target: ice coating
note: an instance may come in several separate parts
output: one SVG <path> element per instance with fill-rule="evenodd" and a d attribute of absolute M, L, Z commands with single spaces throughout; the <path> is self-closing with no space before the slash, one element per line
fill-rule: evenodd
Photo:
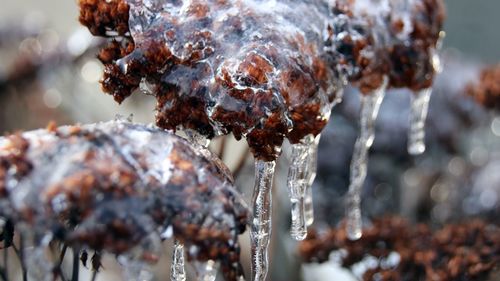
<path fill-rule="evenodd" d="M 317 135 L 326 124 L 337 91 L 349 81 L 359 87 L 363 93 L 369 93 L 380 87 L 385 76 L 390 76 L 389 86 L 417 89 L 426 88 L 430 85 L 434 72 L 429 61 L 431 51 L 436 43 L 444 15 L 441 0 L 345 0 L 331 1 L 321 0 L 265 1 L 253 0 L 199 1 L 195 0 L 175 1 L 118 0 L 104 1 L 80 0 L 81 11 L 80 20 L 96 35 L 112 37 L 113 41 L 99 55 L 105 66 L 103 89 L 120 102 L 131 94 L 134 89 L 147 85 L 147 92 L 157 97 L 157 125 L 170 129 L 192 129 L 209 138 L 219 134 L 233 133 L 238 138 L 245 137 L 256 157 L 268 161 L 275 160 L 285 137 L 295 144 L 308 135 Z M 122 32 L 125 17 L 129 24 L 129 32 Z M 128 15 L 123 8 L 124 4 L 130 9 Z M 113 17 L 117 18 L 116 22 L 108 22 Z"/>
<path fill-rule="evenodd" d="M 0 211 L 2 216 L 27 226 L 28 231 L 33 233 L 34 245 L 42 245 L 41 237 L 51 233 L 53 238 L 72 246 L 84 246 L 97 251 L 101 250 L 123 256 L 135 265 L 154 262 L 159 258 L 154 250 L 160 234 L 170 227 L 174 236 L 191 249 L 187 258 L 202 261 L 211 259 L 219 261 L 226 280 L 235 280 L 242 274 L 239 259 L 238 235 L 244 231 L 248 212 L 246 205 L 232 186 L 232 179 L 224 165 L 208 152 L 199 146 L 195 148 L 183 139 L 165 131 L 123 121 L 112 121 L 104 123 L 80 126 L 70 126 L 47 130 L 41 130 L 0 138 L 0 201 L 4 207 Z"/>
<path fill-rule="evenodd" d="M 111 3 L 108 9 L 121 15 L 119 19 L 129 17 L 129 32 L 120 37 L 104 34 L 112 39 L 109 46 L 103 49 L 99 57 L 106 67 L 102 84 L 105 91 L 121 102 L 139 87 L 157 98 L 157 125 L 163 128 L 193 130 L 208 138 L 221 134 L 233 133 L 237 139 L 245 136 L 259 164 L 272 162 L 278 157 L 283 138 L 288 138 L 292 144 L 300 144 L 307 136 L 317 137 L 328 120 L 331 108 L 340 98 L 341 89 L 348 81 L 358 87 L 368 101 L 372 92 L 387 87 L 407 87 L 416 91 L 430 87 L 435 70 L 432 66 L 432 55 L 436 47 L 444 15 L 441 0 L 348 0 L 328 1 L 324 0 L 264 1 L 253 0 L 201 1 L 191 0 L 177 1 L 115 0 L 129 5 L 129 14 L 122 15 L 121 4 Z M 304 235 L 306 225 L 312 223 L 312 197 L 305 185 L 291 183 L 291 188 L 295 237 L 300 239 Z M 267 271 L 266 240 L 262 239 L 254 249 L 254 265 L 254 277 L 262 279 Z M 100 16 L 98 12 L 91 13 L 87 11 L 82 22 L 96 34 L 95 30 L 111 30 L 119 24 L 96 20 Z M 353 175 L 365 168 L 366 161 L 356 161 L 360 163 L 353 166 Z M 351 190 L 358 190 L 365 177 L 353 176 L 355 184 Z M 302 170 L 315 166 L 303 161 L 291 169 Z M 262 220 L 254 220 L 253 227 L 269 229 L 263 232 L 270 236 L 270 229 L 259 224 Z M 350 197 L 354 203 L 359 202 L 359 192 L 352 191 Z M 253 215 L 258 216 L 271 212 L 264 208 Z M 255 193 L 267 198 L 259 186 Z M 257 172 L 257 183 L 264 177 Z M 79 0 L 83 9 L 82 2 L 88 4 L 89 0 Z M 351 209 L 360 214 L 359 207 Z M 302 181 L 306 176 L 294 177 Z M 358 155 L 363 152 L 358 144 Z M 362 159 L 356 154 L 354 159 Z"/>
<path fill-rule="evenodd" d="M 232 132 L 238 139 L 245 136 L 256 157 L 271 161 L 279 155 L 281 143 L 286 136 L 297 141 L 308 133 L 317 134 L 327 122 L 330 104 L 334 97 L 334 87 L 335 77 L 333 71 L 326 66 L 327 59 L 322 58 L 322 35 L 326 22 L 327 6 L 317 1 L 293 1 L 289 3 L 282 1 L 167 1 L 159 2 L 130 1 L 130 32 L 135 45 L 134 51 L 116 62 L 115 67 L 119 67 L 125 75 L 142 75 L 156 86 L 157 106 L 157 125 L 171 129 L 180 128 L 197 130 L 207 137 Z M 162 61 L 162 65 L 140 74 L 137 67 L 144 60 Z M 125 97 L 131 93 L 118 93 L 113 86 L 113 75 L 104 75 L 104 89 L 112 88 L 113 96 Z M 112 69 L 108 68 L 106 74 L 111 74 Z M 156 80 L 154 75 L 162 75 Z"/>
<path fill-rule="evenodd" d="M 444 17 L 444 3 L 438 0 L 338 0 L 332 1 L 334 17 L 326 39 L 327 50 L 331 53 L 339 73 L 346 75 L 349 81 L 360 89 L 361 93 L 368 94 L 381 87 L 385 76 L 389 77 L 388 87 L 406 87 L 417 91 L 431 86 L 435 72 L 432 62 L 434 51 L 439 40 Z"/>
<path fill-rule="evenodd" d="M 360 132 L 355 144 L 350 169 L 350 184 L 346 199 L 346 232 L 349 239 L 356 240 L 360 238 L 362 234 L 361 198 L 362 189 L 366 176 L 367 170 L 368 152 L 373 143 L 375 135 L 375 122 L 382 102 L 385 95 L 387 82 L 386 82 L 378 89 L 370 95 L 362 96 L 361 108 Z"/>

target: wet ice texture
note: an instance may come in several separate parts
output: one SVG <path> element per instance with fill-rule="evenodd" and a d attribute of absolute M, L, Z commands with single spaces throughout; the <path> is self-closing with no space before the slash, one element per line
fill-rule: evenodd
<path fill-rule="evenodd" d="M 268 248 L 271 236 L 272 216 L 272 194 L 273 178 L 275 170 L 275 161 L 267 162 L 260 160 L 256 160 L 255 165 L 255 181 L 253 197 L 253 215 L 250 234 L 252 253 L 252 280 L 257 281 L 265 281 L 268 271 L 269 264 L 268 261 Z"/>
<path fill-rule="evenodd" d="M 239 194 L 232 186 L 232 179 L 226 167 L 201 146 L 193 146 L 181 138 L 165 131 L 120 120 L 90 125 L 61 127 L 53 131 L 41 130 L 0 138 L 0 200 L 5 208 L 0 209 L 0 216 L 12 219 L 16 224 L 24 223 L 31 234 L 35 248 L 43 245 L 42 241 L 34 239 L 57 231 L 58 237 L 65 237 L 62 242 L 117 254 L 131 267 L 130 275 L 147 279 L 147 263 L 154 263 L 158 259 L 160 232 L 166 237 L 173 236 L 182 239 L 183 244 L 195 250 L 189 252 L 189 257 L 195 260 L 201 257 L 219 261 L 228 280 L 235 280 L 240 275 L 238 235 L 243 232 L 246 224 L 247 208 Z"/>
<path fill-rule="evenodd" d="M 278 156 L 284 136 L 297 142 L 308 134 L 318 134 L 327 121 L 338 83 L 334 69 L 329 66 L 323 50 L 324 34 L 330 12 L 327 4 L 319 0 L 297 1 L 155 1 L 129 0 L 130 10 L 129 28 L 136 48 L 131 54 L 116 61 L 127 76 L 139 57 L 148 58 L 147 50 L 154 44 L 161 44 L 161 48 L 166 48 L 165 65 L 159 66 L 161 79 L 155 79 L 147 73 L 143 74 L 147 80 L 155 80 L 158 103 L 157 121 L 162 128 L 188 128 L 197 130 L 207 137 L 232 132 L 237 138 L 246 137 L 257 158 L 272 160 Z"/>
<path fill-rule="evenodd" d="M 257 160 L 252 236 L 253 250 L 253 276 L 255 280 L 263 280 L 267 272 L 267 248 L 270 232 L 270 184 L 263 184 L 272 174 L 271 167 L 264 167 L 275 160 L 285 137 L 294 145 L 294 157 L 297 161 L 290 170 L 289 186 L 292 204 L 292 235 L 299 240 L 304 237 L 307 225 L 313 222 L 311 183 L 315 173 L 314 166 L 303 158 L 312 155 L 300 142 L 320 133 L 329 118 L 332 105 L 337 102 L 339 90 L 349 81 L 365 93 L 363 111 L 371 111 L 362 116 L 362 128 L 353 159 L 348 205 L 352 206 L 348 214 L 354 230 L 361 221 L 359 206 L 360 191 L 366 172 L 367 151 L 373 140 L 373 124 L 379 104 L 378 96 L 386 85 L 416 89 L 427 88 L 432 80 L 433 73 L 429 58 L 431 47 L 435 45 L 442 20 L 438 1 L 408 0 L 349 0 L 328 1 L 322 0 L 262 1 L 258 0 L 198 1 L 194 0 L 170 1 L 128 0 L 130 11 L 129 29 L 136 48 L 127 55 L 106 66 L 104 88 L 120 102 L 144 81 L 148 81 L 148 92 L 154 92 L 157 98 L 157 125 L 169 129 L 192 129 L 210 138 L 216 135 L 233 133 L 238 139 L 245 136 Z M 353 230 L 351 237 L 361 235 Z M 420 25 L 415 33 L 415 23 Z M 427 9 L 428 4 L 437 8 Z"/>
<path fill-rule="evenodd" d="M 408 136 L 408 153 L 414 155 L 418 155 L 423 153 L 426 149 L 425 144 L 425 121 L 427 116 L 430 98 L 432 91 L 431 87 L 420 91 L 412 96 L 411 106 L 410 113 L 410 126 Z"/>
<path fill-rule="evenodd" d="M 115 37 L 119 42 L 105 48 L 103 61 L 106 65 L 103 88 L 120 102 L 138 88 L 157 97 L 157 125 L 169 129 L 193 129 L 210 138 L 216 135 L 233 133 L 238 139 L 245 136 L 256 158 L 268 161 L 276 160 L 284 138 L 290 139 L 292 143 L 299 143 L 306 135 L 318 135 L 327 122 L 332 104 L 335 100 L 337 91 L 350 81 L 366 94 L 380 87 L 384 76 L 389 76 L 390 86 L 418 89 L 429 87 L 434 73 L 429 61 L 430 48 L 435 47 L 443 16 L 441 0 L 339 0 L 335 1 L 317 0 L 268 1 L 254 0 L 204 1 L 192 0 L 176 1 L 116 0 L 95 7 L 88 3 L 82 6 L 81 21 L 93 31 L 123 28 L 122 18 L 128 17 L 129 33 L 117 32 L 125 37 Z M 111 19 L 115 10 L 120 15 L 114 23 Z M 126 5 L 130 8 L 128 16 L 122 14 Z"/>
<path fill-rule="evenodd" d="M 416 91 L 430 86 L 435 72 L 429 59 L 438 39 L 444 15 L 441 0 L 346 0 L 328 1 L 324 0 L 262 1 L 258 0 L 202 1 L 195 0 L 175 1 L 123 0 L 102 1 L 83 1 L 80 19 L 96 35 L 112 37 L 114 41 L 102 51 L 100 58 L 106 66 L 102 87 L 120 102 L 138 88 L 157 97 L 157 126 L 169 129 L 193 129 L 210 138 L 216 135 L 232 133 L 238 138 L 246 137 L 256 157 L 268 161 L 275 160 L 285 137 L 296 143 L 309 134 L 318 135 L 326 123 L 338 89 L 351 82 L 366 94 L 380 87 L 384 77 L 388 75 L 390 87 L 408 87 Z"/>
<path fill-rule="evenodd" d="M 429 107 L 430 98 L 432 93 L 432 88 L 425 88 L 415 93 L 412 97 L 410 113 L 410 121 L 408 137 L 408 153 L 414 155 L 422 154 L 426 150 L 425 141 L 425 123 Z M 431 59 L 432 67 L 436 73 L 440 73 L 442 70 L 442 66 L 440 57 L 437 51 L 440 49 L 444 33 L 441 33 L 440 38 L 435 49 L 432 49 L 431 54 L 432 54 Z"/>
<path fill-rule="evenodd" d="M 314 216 L 313 195 L 312 186 L 316 177 L 317 172 L 318 152 L 318 148 L 321 135 L 316 135 L 314 142 L 310 147 L 309 160 L 308 166 L 306 174 L 307 182 L 306 190 L 304 202 L 304 206 L 306 226 L 312 225 L 314 221 Z"/>
<path fill-rule="evenodd" d="M 369 95 L 362 95 L 361 101 L 360 133 L 355 143 L 350 170 L 350 183 L 346 201 L 346 218 L 347 222 L 346 229 L 348 237 L 352 240 L 356 240 L 360 238 L 362 234 L 361 198 L 363 184 L 366 177 L 367 170 L 368 152 L 373 143 L 375 135 L 375 122 L 382 102 L 386 92 L 386 87 L 387 83 L 384 83 L 382 87 Z"/>
<path fill-rule="evenodd" d="M 175 240 L 174 243 L 173 255 L 172 258 L 171 273 L 170 277 L 171 281 L 185 281 L 186 279 L 185 265 L 184 250 L 184 245 L 180 242 L 177 240 Z"/>
<path fill-rule="evenodd" d="M 317 148 L 320 136 L 316 137 L 310 135 L 302 140 L 302 143 L 294 144 L 292 146 L 291 165 L 288 172 L 287 185 L 292 208 L 291 213 L 292 222 L 290 232 L 292 237 L 297 240 L 304 240 L 307 234 L 307 226 L 312 224 L 314 220 L 313 214 L 312 197 L 312 192 L 311 187 L 316 175 L 317 155 Z"/>

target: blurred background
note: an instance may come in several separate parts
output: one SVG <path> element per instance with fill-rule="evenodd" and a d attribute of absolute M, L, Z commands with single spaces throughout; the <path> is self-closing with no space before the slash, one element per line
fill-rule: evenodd
<path fill-rule="evenodd" d="M 411 93 L 405 90 L 394 90 L 389 92 L 381 108 L 377 124 L 375 142 L 370 154 L 369 170 L 363 193 L 363 213 L 365 221 L 369 226 L 371 219 L 389 214 L 401 215 L 412 222 L 422 222 L 438 227 L 451 222 L 461 222 L 476 217 L 495 222 L 500 212 L 500 117 L 497 112 L 484 109 L 465 95 L 465 84 L 478 80 L 480 67 L 500 62 L 500 17 L 496 16 L 500 8 L 500 0 L 447 0 L 446 36 L 442 52 L 444 69 L 435 82 L 427 125 L 427 150 L 422 156 L 412 157 L 406 151 L 409 106 Z M 135 122 L 149 123 L 154 121 L 154 99 L 146 95 L 134 95 L 119 106 L 112 98 L 102 93 L 98 82 L 102 73 L 102 65 L 95 57 L 100 41 L 92 37 L 86 28 L 79 25 L 76 1 L 60 0 L 2 0 L 0 13 L 0 134 L 45 127 L 51 121 L 55 121 L 58 125 L 95 122 L 113 119 L 117 113 L 126 116 L 133 113 Z M 349 183 L 349 165 L 358 129 L 359 96 L 354 89 L 348 88 L 343 103 L 334 108 L 330 123 L 322 135 L 319 157 L 318 176 L 314 185 L 314 194 L 316 218 L 315 229 L 325 229 L 338 226 L 344 215 L 343 199 Z M 289 148 L 285 147 L 278 165 L 278 172 L 275 180 L 274 233 L 271 257 L 271 280 L 354 280 L 361 278 L 360 274 L 330 264 L 297 266 L 302 261 L 297 253 L 297 243 L 289 237 L 289 205 L 285 187 L 287 168 L 289 164 Z M 237 174 L 237 185 L 250 198 L 253 182 L 253 168 L 251 156 L 244 158 L 246 146 L 243 142 L 218 139 L 211 145 L 215 152 L 225 151 L 223 159 Z M 115 280 L 120 278 L 119 269 L 113 262 L 112 256 L 105 260 L 105 270 L 97 280 Z M 160 265 L 168 263 L 169 253 L 157 268 L 157 280 L 165 280 L 160 276 L 168 276 L 168 267 Z M 248 237 L 244 236 L 244 264 L 249 265 Z M 83 268 L 82 275 L 89 274 Z"/>

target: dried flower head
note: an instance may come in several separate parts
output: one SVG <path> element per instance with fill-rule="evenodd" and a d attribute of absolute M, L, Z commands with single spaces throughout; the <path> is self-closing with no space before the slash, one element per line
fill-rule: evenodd
<path fill-rule="evenodd" d="M 209 152 L 165 131 L 121 121 L 113 121 L 94 125 L 70 126 L 41 130 L 0 138 L 0 201 L 2 205 L 1 216 L 11 219 L 15 224 L 23 223 L 34 235 L 36 241 L 48 233 L 55 239 L 72 246 L 86 247 L 99 251 L 105 251 L 119 255 L 125 255 L 141 246 L 146 238 L 164 232 L 165 239 L 173 235 L 190 249 L 188 258 L 204 261 L 210 259 L 219 261 L 227 280 L 234 280 L 240 275 L 238 235 L 245 230 L 247 218 L 247 207 L 232 185 L 232 178 L 224 165 Z M 147 261 L 155 261 L 152 249 L 142 249 L 143 253 L 138 258 Z"/>

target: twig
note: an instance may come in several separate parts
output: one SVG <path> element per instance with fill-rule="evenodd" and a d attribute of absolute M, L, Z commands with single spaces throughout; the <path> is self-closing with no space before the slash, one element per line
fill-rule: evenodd
<path fill-rule="evenodd" d="M 97 276 L 98 271 L 96 270 L 94 270 L 91 277 L 90 281 L 95 281 Z"/>
<path fill-rule="evenodd" d="M 20 249 L 17 249 L 13 243 L 13 247 L 15 251 L 20 261 L 22 272 L 22 280 L 24 281 L 28 281 L 27 274 L 27 270 L 24 258 L 24 250 L 23 252 L 24 246 L 24 237 L 22 233 L 20 233 L 19 236 L 20 236 L 19 241 L 20 239 L 19 246 Z"/>
<path fill-rule="evenodd" d="M 8 281 L 8 273 L 7 275 L 8 267 L 6 266 L 4 267 L 0 267 L 0 276 L 4 281 Z M 4 251 L 6 252 L 5 248 Z"/>
<path fill-rule="evenodd" d="M 227 138 L 228 137 L 224 136 L 221 141 L 219 154 L 219 158 L 222 160 L 224 160 L 225 153 L 226 147 Z"/>
<path fill-rule="evenodd" d="M 59 261 L 57 267 L 57 272 L 61 280 L 62 281 L 66 281 L 66 279 L 62 270 L 62 264 L 64 260 L 65 255 L 67 250 L 67 246 L 68 245 L 64 244 L 59 257 Z"/>
<path fill-rule="evenodd" d="M 1 274 L 3 279 L 6 281 L 8 281 L 8 247 L 6 247 L 3 249 L 4 253 L 3 251 L 4 257 L 3 255 L 4 261 L 4 267 L 5 268 L 1 269 L 0 275 Z M 4 238 L 4 247 L 7 242 L 8 236 L 7 232 L 4 228 L 4 234 L 3 232 Z"/>
<path fill-rule="evenodd" d="M 71 281 L 78 281 L 79 277 L 79 265 L 80 261 L 79 256 L 79 249 L 75 248 L 73 248 L 73 261 L 72 272 L 72 276 Z"/>
<path fill-rule="evenodd" d="M 63 262 L 66 252 L 67 248 L 67 246 L 68 245 L 64 244 L 60 254 L 59 261 L 59 266 L 61 266 Z"/>

